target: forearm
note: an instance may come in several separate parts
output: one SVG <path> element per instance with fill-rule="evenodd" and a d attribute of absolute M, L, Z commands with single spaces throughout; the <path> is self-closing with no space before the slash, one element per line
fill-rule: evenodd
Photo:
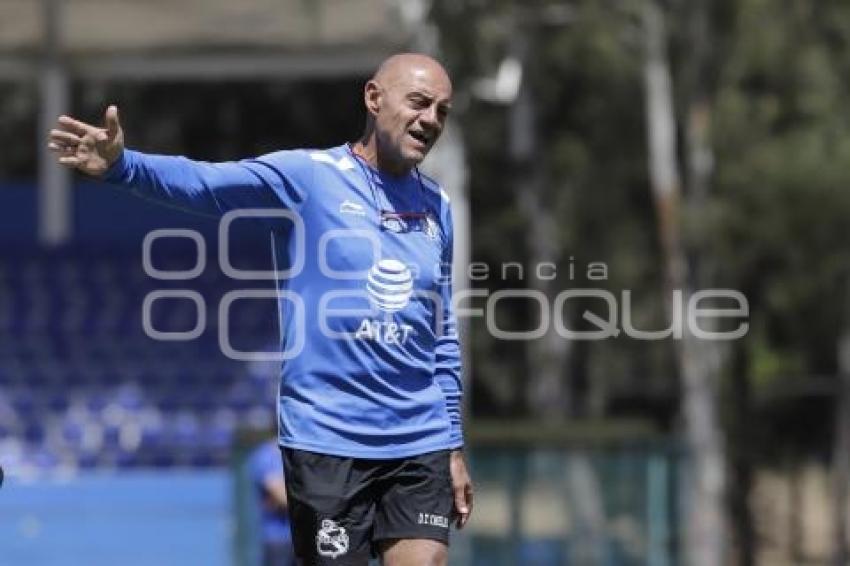
<path fill-rule="evenodd" d="M 443 380 L 441 384 L 446 402 L 446 409 L 448 414 L 450 429 L 450 433 L 449 448 L 459 448 L 463 446 L 464 442 L 461 409 L 461 391 L 450 384 L 447 388 L 446 383 L 450 383 L 454 380 Z"/>
<path fill-rule="evenodd" d="M 446 239 L 441 259 L 440 296 L 441 302 L 438 313 L 438 331 L 435 349 L 435 380 L 441 388 L 445 398 L 446 408 L 450 421 L 450 448 L 456 448 L 463 445 L 462 415 L 462 395 L 463 391 L 461 350 L 457 330 L 457 323 L 454 310 L 452 295 L 453 230 L 450 212 L 447 208 L 444 220 Z"/>
<path fill-rule="evenodd" d="M 106 182 L 127 187 L 140 196 L 203 214 L 218 215 L 235 208 L 264 207 L 274 206 L 274 190 L 259 169 L 263 166 L 257 162 L 213 163 L 194 161 L 184 157 L 153 155 L 125 149 L 119 159 L 113 163 L 102 179 Z"/>
<path fill-rule="evenodd" d="M 463 393 L 462 380 L 462 368 L 459 344 L 456 335 L 439 337 L 436 351 L 435 380 L 441 389 L 445 398 L 446 408 L 450 422 L 450 447 L 455 448 L 460 447 L 464 444 L 462 421 L 462 397 Z"/>
<path fill-rule="evenodd" d="M 288 504 L 285 482 L 280 478 L 275 476 L 267 479 L 264 485 L 269 500 L 275 508 L 281 511 L 286 511 Z"/>

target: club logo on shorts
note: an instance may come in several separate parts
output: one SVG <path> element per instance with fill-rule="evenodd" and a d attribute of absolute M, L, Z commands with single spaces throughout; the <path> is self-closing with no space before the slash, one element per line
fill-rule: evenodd
<path fill-rule="evenodd" d="M 317 533 L 316 538 L 317 551 L 319 555 L 326 557 L 335 558 L 346 553 L 349 546 L 349 538 L 344 527 L 339 526 L 334 520 L 328 519 L 322 519 L 321 528 Z"/>

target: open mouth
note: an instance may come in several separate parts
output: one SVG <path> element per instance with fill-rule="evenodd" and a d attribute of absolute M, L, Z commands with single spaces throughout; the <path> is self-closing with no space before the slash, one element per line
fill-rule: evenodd
<path fill-rule="evenodd" d="M 430 136 L 427 136 L 425 133 L 417 131 L 408 131 L 409 135 L 414 139 L 424 146 L 427 146 L 430 140 Z"/>

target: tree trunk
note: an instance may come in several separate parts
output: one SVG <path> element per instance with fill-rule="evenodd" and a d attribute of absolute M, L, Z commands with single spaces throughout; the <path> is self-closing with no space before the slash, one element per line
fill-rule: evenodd
<path fill-rule="evenodd" d="M 684 99 L 686 114 L 685 133 L 687 169 L 687 197 L 684 203 L 692 225 L 704 217 L 703 212 L 707 207 L 714 165 L 714 154 L 711 142 L 711 126 L 713 111 L 713 84 L 714 48 L 719 40 L 710 24 L 709 9 L 714 0 L 694 0 L 687 4 L 686 21 L 688 51 L 686 58 Z M 751 432 L 752 397 L 749 377 L 750 367 L 747 346 L 740 342 L 731 347 L 726 343 L 711 342 L 704 345 L 710 350 L 708 355 L 720 361 L 732 352 L 731 371 L 727 374 L 729 407 L 726 412 L 727 438 L 726 456 L 729 475 L 726 484 L 726 499 L 732 546 L 729 561 L 739 566 L 750 566 L 755 563 L 756 537 L 750 502 L 753 480 L 753 447 Z M 701 288 L 713 286 L 717 264 L 710 255 L 699 251 L 710 233 L 710 227 L 702 226 L 696 229 L 703 237 L 691 238 L 690 277 L 695 286 Z"/>
<path fill-rule="evenodd" d="M 686 523 L 685 562 L 693 566 L 718 566 L 724 563 L 725 551 L 725 521 L 723 503 L 725 488 L 724 452 L 717 404 L 717 376 L 719 365 L 719 354 L 713 343 L 697 339 L 686 329 L 682 340 L 675 342 L 676 354 L 682 387 L 682 409 L 685 426 L 685 441 L 689 457 L 688 500 Z M 676 121 L 673 103 L 673 90 L 666 50 L 667 38 L 664 25 L 664 15 L 654 0 L 645 0 L 643 17 L 645 44 L 645 81 L 650 180 L 656 211 L 663 259 L 665 296 L 672 301 L 673 289 L 681 289 L 683 300 L 686 305 L 692 294 L 690 283 L 691 274 L 682 240 L 680 217 L 682 212 L 681 179 L 677 158 Z M 671 301 L 667 311 L 674 311 Z"/>
<path fill-rule="evenodd" d="M 538 292 L 548 299 L 546 308 L 550 309 L 559 290 L 555 281 L 536 277 L 537 266 L 543 262 L 556 262 L 561 258 L 563 237 L 559 225 L 551 207 L 547 206 L 545 168 L 539 148 L 534 99 L 526 74 L 516 99 L 509 111 L 509 149 L 514 169 L 514 182 L 518 207 L 528 225 L 526 245 L 529 253 L 526 273 L 529 289 Z M 570 357 L 573 352 L 572 344 L 558 334 L 551 320 L 543 336 L 528 342 L 527 406 L 531 413 L 541 420 L 549 422 L 563 422 L 576 413 L 577 404 L 571 392 Z M 567 473 L 569 504 L 576 523 L 575 528 L 581 535 L 571 550 L 570 559 L 579 563 L 596 564 L 605 563 L 606 520 L 601 487 L 587 453 L 575 450 L 570 453 Z M 515 32 L 512 46 L 513 54 L 527 70 L 529 60 L 527 31 L 520 28 Z"/>
<path fill-rule="evenodd" d="M 543 262 L 557 262 L 562 255 L 561 236 L 558 221 L 546 203 L 545 170 L 540 156 L 533 94 L 525 77 L 517 97 L 509 110 L 509 150 L 513 168 L 513 180 L 519 211 L 523 214 L 528 228 L 526 242 L 529 262 L 525 269 L 529 288 L 542 294 L 547 299 L 549 310 L 556 294 L 555 281 L 536 277 L 537 266 Z M 532 413 L 547 421 L 564 421 L 575 409 L 567 382 L 568 361 L 571 349 L 570 342 L 558 335 L 551 320 L 543 336 L 528 342 L 527 406 Z M 524 30 L 518 29 L 514 36 L 512 48 L 514 56 L 527 68 L 528 42 Z M 529 308 L 537 308 L 532 300 L 528 300 Z M 538 325 L 542 320 L 531 320 L 530 325 Z"/>
<path fill-rule="evenodd" d="M 848 506 L 850 502 L 850 453 L 850 329 L 848 329 L 839 341 L 838 352 L 839 368 L 838 391 L 836 398 L 836 426 L 833 453 L 833 457 L 834 527 L 834 565 L 839 566 L 846 566 L 850 561 L 850 551 L 848 551 Z"/>
<path fill-rule="evenodd" d="M 756 535 L 749 503 L 753 484 L 753 453 L 756 449 L 750 432 L 754 426 L 751 421 L 752 409 L 752 393 L 748 377 L 749 371 L 749 355 L 745 345 L 739 345 L 735 348 L 726 399 L 729 403 L 728 432 L 729 438 L 728 449 L 729 469 L 728 498 L 733 551 L 736 556 L 733 561 L 736 566 L 751 566 L 755 565 Z"/>

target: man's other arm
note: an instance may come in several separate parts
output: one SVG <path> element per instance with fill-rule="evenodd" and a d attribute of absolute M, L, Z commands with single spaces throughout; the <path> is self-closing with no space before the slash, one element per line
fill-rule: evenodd
<path fill-rule="evenodd" d="M 457 326 L 452 299 L 452 284 L 451 267 L 453 259 L 453 230 L 451 214 L 446 202 L 444 222 L 446 240 L 441 260 L 442 279 L 440 283 L 442 316 L 437 319 L 441 322 L 435 349 L 435 380 L 443 391 L 450 422 L 450 469 L 454 499 L 454 511 L 457 519 L 456 524 L 458 528 L 463 528 L 471 516 L 473 504 L 473 487 L 462 448 L 464 443 L 461 410 L 462 388 L 462 374 L 461 351 L 457 331 Z"/>

